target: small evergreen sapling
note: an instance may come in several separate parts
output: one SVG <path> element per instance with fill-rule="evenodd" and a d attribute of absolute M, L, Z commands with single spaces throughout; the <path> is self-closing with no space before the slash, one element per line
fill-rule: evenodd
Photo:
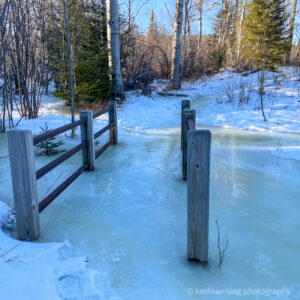
<path fill-rule="evenodd" d="M 39 150 L 39 154 L 48 156 L 55 155 L 59 153 L 65 151 L 63 150 L 57 149 L 64 144 L 63 140 L 59 139 L 59 141 L 55 136 L 44 141 L 37 144 L 36 146 Z M 40 127 L 42 131 L 41 133 L 47 133 L 52 130 L 48 128 L 47 121 L 45 124 L 45 127 Z"/>

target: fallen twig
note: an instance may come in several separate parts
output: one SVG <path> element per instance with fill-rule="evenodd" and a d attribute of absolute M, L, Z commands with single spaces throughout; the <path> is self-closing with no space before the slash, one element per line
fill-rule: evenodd
<path fill-rule="evenodd" d="M 5 252 L 6 253 L 1 254 L 0 258 L 1 257 L 3 257 L 12 251 L 20 245 L 24 243 L 25 242 L 20 242 L 22 243 L 17 244 Z"/>

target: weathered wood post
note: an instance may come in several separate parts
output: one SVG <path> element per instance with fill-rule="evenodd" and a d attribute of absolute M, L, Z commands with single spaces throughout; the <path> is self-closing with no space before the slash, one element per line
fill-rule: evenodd
<path fill-rule="evenodd" d="M 211 132 L 208 130 L 192 130 L 188 132 L 188 145 L 187 149 L 188 153 L 187 172 L 187 181 L 188 189 L 187 194 L 188 198 L 187 203 L 188 218 L 187 235 L 187 258 L 190 260 L 197 260 L 203 262 L 208 262 L 208 256 L 209 214 L 209 193 L 210 169 Z"/>
<path fill-rule="evenodd" d="M 195 117 L 196 113 L 195 110 L 187 109 L 186 108 L 183 112 L 183 116 L 182 135 L 183 139 L 182 158 L 182 177 L 185 181 L 187 178 L 187 138 L 188 128 L 187 121 L 190 117 L 195 123 Z"/>
<path fill-rule="evenodd" d="M 34 241 L 40 236 L 40 226 L 39 209 L 36 176 L 35 161 L 33 139 L 32 134 L 30 130 L 12 130 L 7 133 L 10 162 L 15 208 L 17 233 L 17 238 L 21 240 L 27 240 Z"/>
<path fill-rule="evenodd" d="M 181 150 L 183 147 L 183 111 L 186 109 L 190 109 L 190 100 L 182 100 L 181 105 Z"/>
<path fill-rule="evenodd" d="M 95 159 L 94 138 L 94 133 L 93 116 L 93 112 L 90 110 L 82 110 L 84 111 L 80 111 L 80 119 L 82 120 L 86 120 L 85 124 L 81 126 L 81 140 L 82 142 L 86 140 L 87 140 L 88 144 L 83 150 L 82 148 L 82 156 L 83 164 L 88 163 L 89 165 L 89 169 L 87 169 L 91 171 L 94 170 L 95 164 Z"/>
<path fill-rule="evenodd" d="M 117 102 L 115 101 L 110 101 L 108 102 L 109 114 L 109 124 L 115 126 L 110 129 L 110 140 L 115 146 L 118 142 L 118 131 L 117 112 Z"/>

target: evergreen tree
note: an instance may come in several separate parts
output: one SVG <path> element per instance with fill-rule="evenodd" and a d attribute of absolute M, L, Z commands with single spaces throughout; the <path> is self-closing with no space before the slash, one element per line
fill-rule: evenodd
<path fill-rule="evenodd" d="M 150 21 L 147 34 L 147 39 L 148 39 L 150 43 L 154 41 L 158 33 L 158 28 L 157 23 L 153 9 L 152 8 L 151 13 Z"/>
<path fill-rule="evenodd" d="M 111 83 L 109 77 L 108 58 L 106 39 L 106 20 L 104 17 L 103 7 L 95 3 L 87 5 L 88 15 L 85 15 L 86 23 L 83 33 L 78 41 L 80 46 L 77 53 L 78 59 L 78 63 L 75 70 L 76 76 L 76 86 L 75 93 L 76 99 L 92 102 L 93 101 L 103 101 L 109 97 L 111 90 Z"/>
<path fill-rule="evenodd" d="M 58 148 L 65 143 L 60 139 L 58 141 L 56 137 L 53 137 L 37 144 L 36 146 L 39 150 L 39 152 L 41 155 L 52 156 L 50 155 L 55 155 L 59 153 L 65 151 L 63 150 L 59 150 Z M 40 127 L 42 131 L 41 133 L 48 133 L 50 130 L 46 121 L 45 126 L 46 127 Z"/>
<path fill-rule="evenodd" d="M 71 30 L 75 80 L 75 101 L 86 101 L 90 102 L 97 101 L 103 101 L 107 99 L 111 91 L 111 82 L 109 78 L 109 71 L 107 53 L 107 40 L 106 27 L 105 6 L 102 1 L 96 2 L 95 1 L 84 3 L 79 0 L 72 0 L 70 3 L 70 30 Z M 69 89 L 67 53 L 65 30 L 65 25 L 61 16 L 61 7 L 57 5 L 55 11 L 52 15 L 52 19 L 48 29 L 47 47 L 49 54 L 49 65 L 55 81 L 57 89 L 57 95 L 69 100 Z"/>
<path fill-rule="evenodd" d="M 242 42 L 243 52 L 243 56 L 251 67 L 255 67 L 261 69 L 267 69 L 274 70 L 274 67 L 280 64 L 282 55 L 289 50 L 288 27 L 285 0 L 251 0 L 247 8 L 245 20 L 245 34 Z"/>

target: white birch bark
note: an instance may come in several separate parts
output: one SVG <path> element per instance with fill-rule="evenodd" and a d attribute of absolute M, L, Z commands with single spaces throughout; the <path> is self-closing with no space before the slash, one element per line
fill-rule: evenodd
<path fill-rule="evenodd" d="M 124 99 L 124 93 L 122 77 L 121 69 L 120 54 L 120 42 L 119 31 L 118 8 L 118 0 L 107 0 L 106 6 L 107 14 L 107 33 L 109 56 L 109 66 L 111 69 L 111 78 L 113 86 L 113 96 L 118 98 Z"/>
<path fill-rule="evenodd" d="M 183 1 L 185 0 L 177 0 L 176 3 L 175 23 L 174 24 L 173 45 L 172 44 L 173 49 L 172 54 L 171 78 L 170 80 L 169 89 L 179 89 L 180 87 L 180 76 L 179 69 L 180 59 L 181 37 L 182 30 L 183 12 Z"/>
<path fill-rule="evenodd" d="M 237 61 L 239 61 L 240 57 L 241 40 L 242 38 L 242 25 L 244 20 L 246 4 L 247 4 L 247 0 L 243 0 L 242 3 L 241 10 L 241 14 L 239 23 L 238 32 L 237 50 Z"/>
<path fill-rule="evenodd" d="M 183 38 L 182 56 L 181 61 L 181 71 L 180 76 L 182 77 L 185 65 L 186 51 L 186 36 L 187 30 L 188 12 L 188 1 L 190 0 L 184 0 L 184 15 L 183 19 L 184 25 L 182 30 Z"/>
<path fill-rule="evenodd" d="M 289 23 L 290 38 L 290 42 L 292 46 L 294 31 L 295 24 L 295 20 L 297 5 L 297 0 L 294 0 L 293 3 L 292 12 L 291 10 L 291 15 Z"/>
<path fill-rule="evenodd" d="M 72 64 L 72 51 L 70 26 L 69 17 L 69 0 L 63 0 L 63 10 L 65 27 L 67 44 L 68 59 L 69 79 L 70 98 L 71 100 L 71 114 L 72 122 L 75 122 L 75 112 L 74 105 L 75 99 L 74 78 Z M 75 131 L 73 128 L 72 133 L 72 137 L 76 136 L 75 135 Z"/>

